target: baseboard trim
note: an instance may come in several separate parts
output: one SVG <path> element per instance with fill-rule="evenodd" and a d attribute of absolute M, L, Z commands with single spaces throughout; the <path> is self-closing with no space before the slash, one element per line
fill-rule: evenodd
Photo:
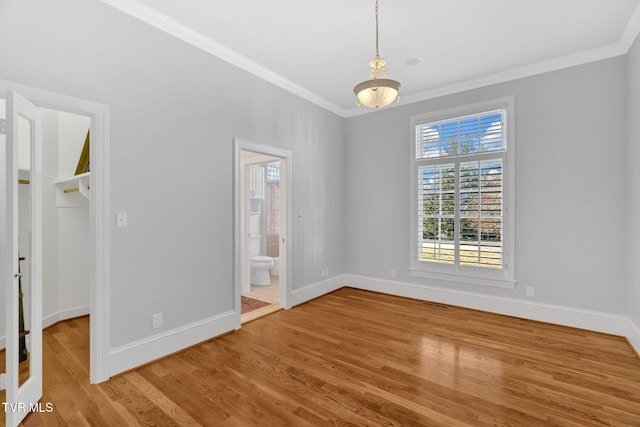
<path fill-rule="evenodd" d="M 640 328 L 628 317 L 628 330 L 627 339 L 640 358 Z"/>
<path fill-rule="evenodd" d="M 81 306 L 63 310 L 43 318 L 43 329 L 53 325 L 61 321 L 83 316 L 90 314 L 90 309 L 88 305 L 86 306 Z"/>
<path fill-rule="evenodd" d="M 311 284 L 299 289 L 296 289 L 291 292 L 291 297 L 290 306 L 298 305 L 344 287 L 344 275 L 340 275 L 335 277 Z"/>
<path fill-rule="evenodd" d="M 631 341 L 630 336 L 629 318 L 626 316 L 607 313 L 525 301 L 509 298 L 500 297 L 403 282 L 385 280 L 362 276 L 348 274 L 343 276 L 345 286 L 366 290 L 431 301 L 505 315 L 567 326 L 626 337 Z"/>
<path fill-rule="evenodd" d="M 43 317 L 42 324 L 43 329 L 53 325 L 61 321 L 78 317 L 82 316 L 89 315 L 90 311 L 89 306 L 79 306 L 81 307 L 76 307 L 54 313 L 45 317 Z M 5 336 L 0 336 L 0 351 L 5 349 L 6 340 Z"/>
<path fill-rule="evenodd" d="M 109 372 L 112 376 L 137 367 L 152 361 L 235 329 L 237 324 L 237 313 L 233 310 L 209 318 L 128 344 L 109 350 Z"/>

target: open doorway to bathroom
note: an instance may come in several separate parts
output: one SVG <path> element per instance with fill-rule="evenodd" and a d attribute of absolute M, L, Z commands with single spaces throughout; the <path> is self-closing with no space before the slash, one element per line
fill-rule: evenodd
<path fill-rule="evenodd" d="M 245 323 L 284 308 L 288 308 L 287 303 L 288 254 L 287 233 L 290 226 L 288 211 L 290 206 L 287 181 L 290 153 L 284 150 L 243 141 L 236 140 L 236 296 L 236 307 L 241 314 L 239 323 Z"/>

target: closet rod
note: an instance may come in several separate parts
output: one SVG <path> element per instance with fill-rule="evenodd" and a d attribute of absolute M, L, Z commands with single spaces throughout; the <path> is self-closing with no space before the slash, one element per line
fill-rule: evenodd
<path fill-rule="evenodd" d="M 65 192 L 63 193 L 68 193 L 79 192 L 80 190 L 80 188 L 76 187 L 77 188 L 73 188 L 62 190 Z M 87 186 L 88 191 L 90 188 L 90 186 Z"/>

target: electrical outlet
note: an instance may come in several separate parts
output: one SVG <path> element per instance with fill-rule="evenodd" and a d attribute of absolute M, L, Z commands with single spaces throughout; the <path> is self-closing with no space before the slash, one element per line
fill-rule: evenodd
<path fill-rule="evenodd" d="M 321 272 L 322 277 L 327 277 L 329 274 L 329 269 L 330 268 L 326 267 L 322 269 Z"/>
<path fill-rule="evenodd" d="M 526 287 L 526 296 L 529 297 L 533 297 L 534 295 L 534 287 Z"/>
<path fill-rule="evenodd" d="M 390 271 L 390 276 L 392 277 L 396 277 L 396 270 L 395 268 L 391 268 Z"/>
<path fill-rule="evenodd" d="M 162 313 L 157 313 L 152 315 L 152 329 L 157 329 L 163 326 L 163 317 Z"/>

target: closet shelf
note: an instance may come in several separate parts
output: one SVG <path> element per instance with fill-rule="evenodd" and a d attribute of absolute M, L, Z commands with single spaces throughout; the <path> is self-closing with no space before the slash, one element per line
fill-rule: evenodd
<path fill-rule="evenodd" d="M 87 205 L 86 201 L 90 200 L 90 172 L 86 172 L 66 179 L 59 180 L 54 183 L 56 187 L 56 201 L 58 207 L 79 207 Z M 74 200 L 72 194 L 74 193 L 78 193 L 84 197 L 80 200 Z"/>

